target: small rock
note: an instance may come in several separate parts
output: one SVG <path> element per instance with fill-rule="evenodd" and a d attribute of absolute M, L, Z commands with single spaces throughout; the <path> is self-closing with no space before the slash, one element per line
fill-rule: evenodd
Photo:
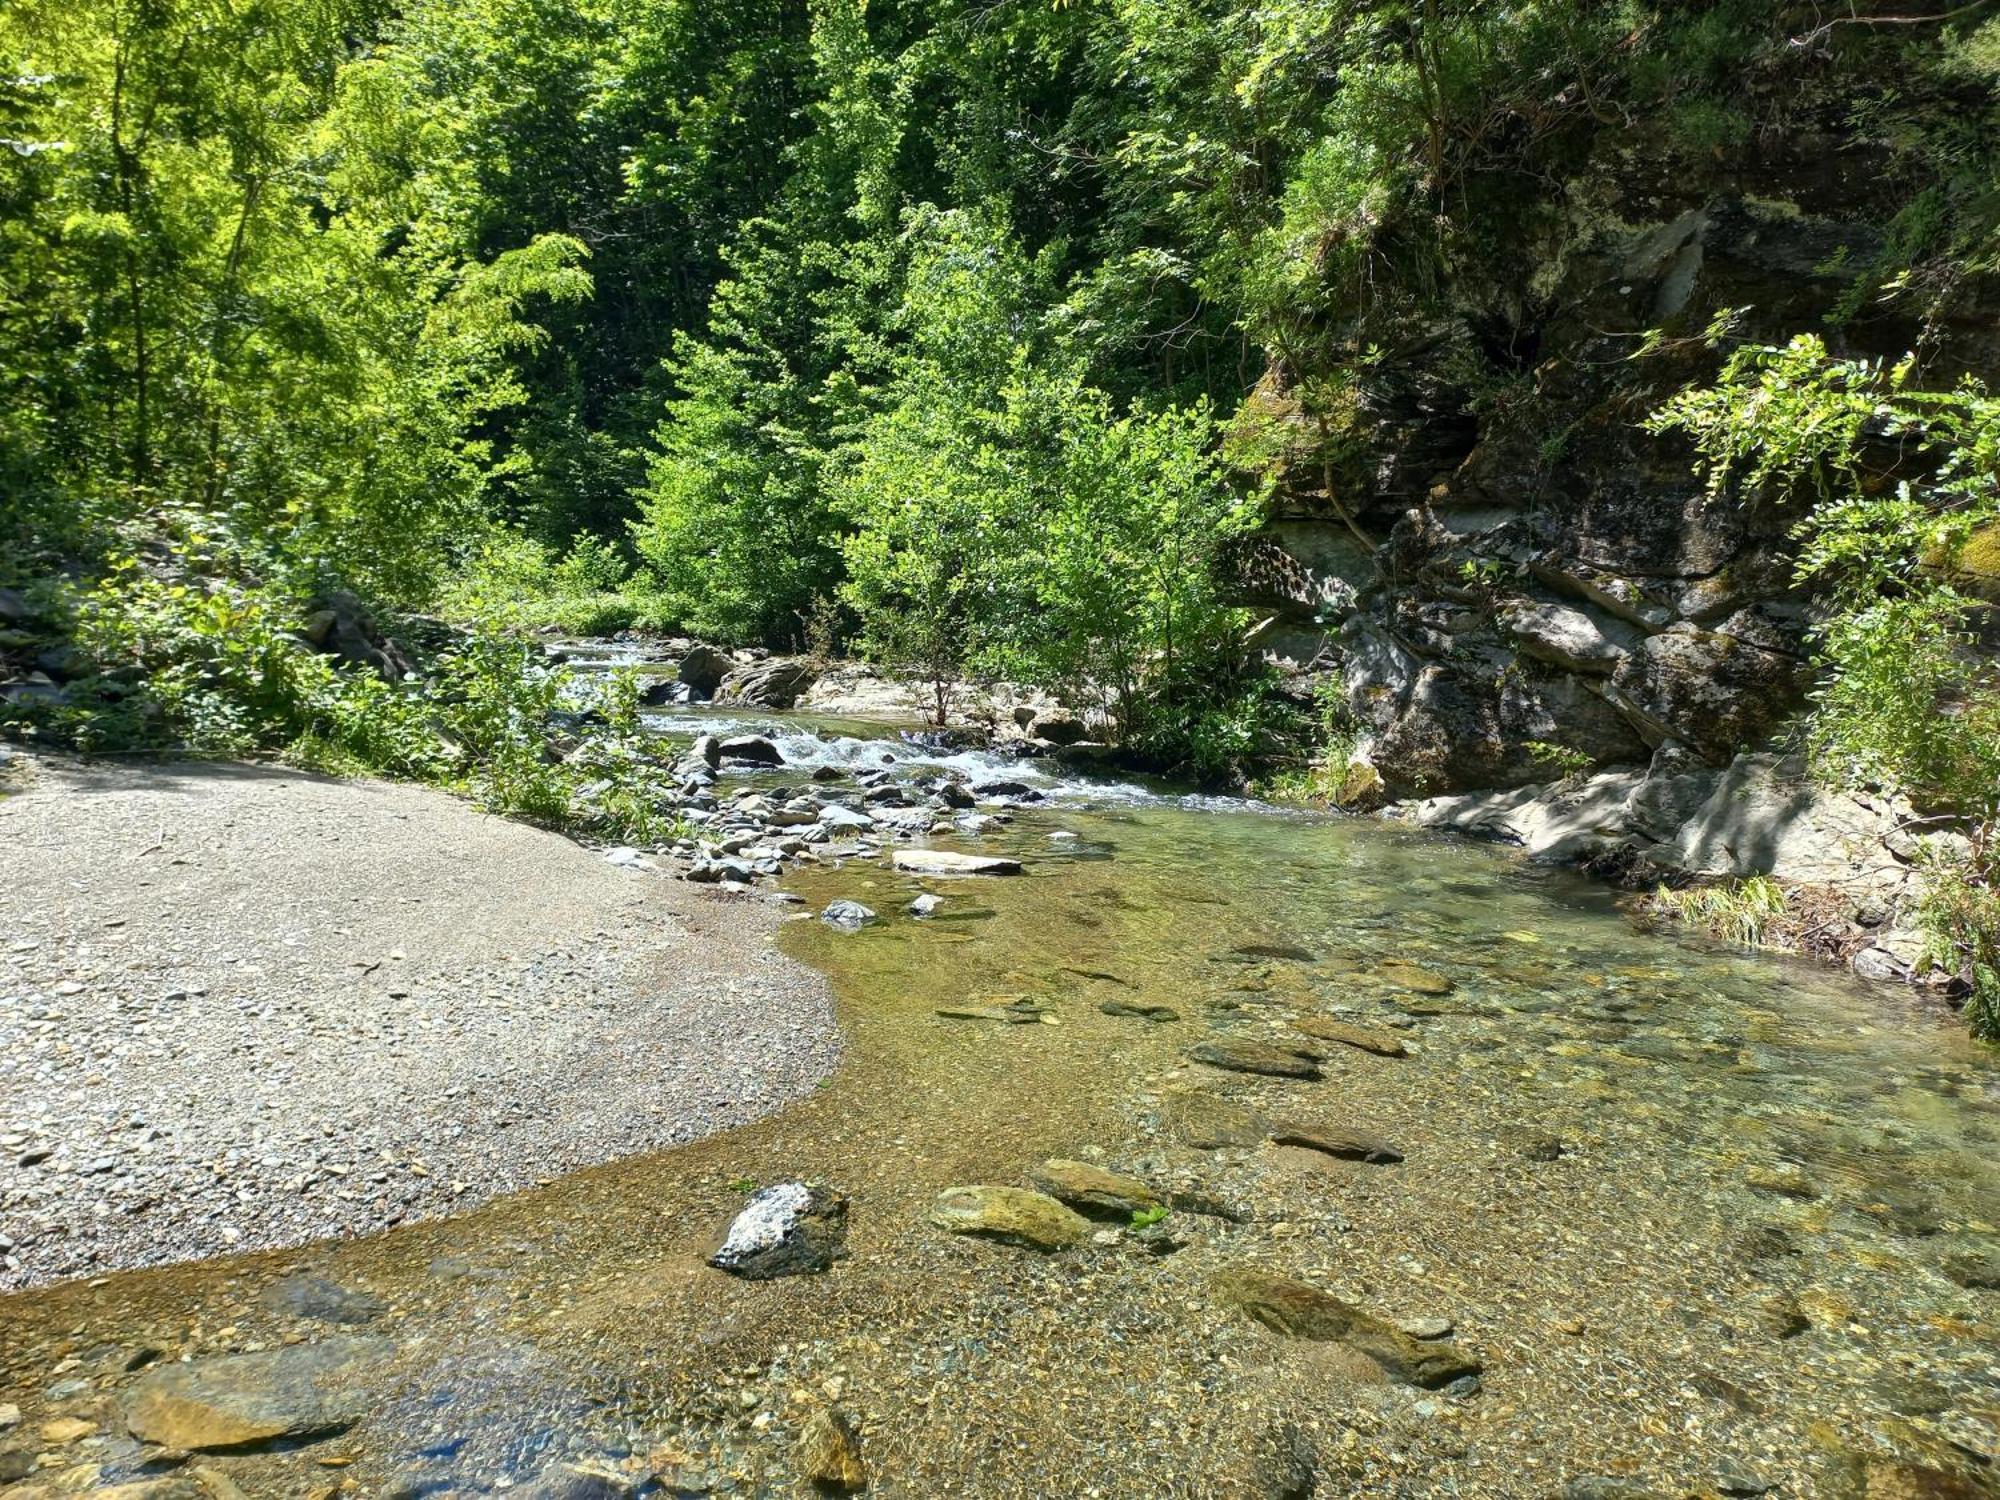
<path fill-rule="evenodd" d="M 98 1424 L 93 1421 L 76 1417 L 60 1417 L 43 1422 L 39 1429 L 40 1438 L 45 1442 L 56 1445 L 67 1445 L 98 1432 Z"/>
<path fill-rule="evenodd" d="M 710 1265 L 747 1280 L 766 1280 L 786 1276 L 824 1272 L 845 1255 L 848 1200 L 820 1186 L 795 1181 L 775 1184 L 758 1191 L 731 1223 L 718 1248 L 707 1258 Z"/>
<path fill-rule="evenodd" d="M 802 1475 L 810 1483 L 841 1491 L 854 1491 L 865 1487 L 868 1481 L 867 1472 L 860 1451 L 858 1428 L 852 1417 L 837 1407 L 816 1412 L 804 1424 L 795 1447 L 795 1456 Z"/>
<path fill-rule="evenodd" d="M 1400 1330 L 1413 1338 L 1421 1340 L 1434 1340 L 1449 1337 L 1455 1328 L 1450 1319 L 1432 1316 L 1400 1320 L 1397 1325 Z"/>
<path fill-rule="evenodd" d="M 909 903 L 906 909 L 910 915 L 920 919 L 930 917 L 943 903 L 943 898 L 933 894 L 926 893 L 917 897 Z"/>
<path fill-rule="evenodd" d="M 1090 1225 L 1080 1215 L 1044 1193 L 999 1185 L 977 1185 L 948 1188 L 938 1199 L 930 1215 L 932 1223 L 953 1233 L 975 1235 L 1046 1252 L 1063 1249 L 1081 1242 L 1088 1235 Z"/>
<path fill-rule="evenodd" d="M 1818 1189 L 1802 1169 L 1789 1163 L 1771 1167 L 1753 1168 L 1746 1173 L 1745 1182 L 1753 1189 L 1775 1195 L 1799 1199 L 1811 1199 L 1818 1196 Z"/>
<path fill-rule="evenodd" d="M 876 919 L 877 914 L 871 909 L 857 902 L 843 899 L 830 903 L 821 914 L 822 921 L 840 930 L 853 931 Z"/>

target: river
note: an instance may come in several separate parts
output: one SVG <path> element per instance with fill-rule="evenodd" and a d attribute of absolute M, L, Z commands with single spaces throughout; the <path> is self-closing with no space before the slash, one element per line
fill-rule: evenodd
<path fill-rule="evenodd" d="M 569 1460 L 672 1494 L 797 1495 L 795 1439 L 818 1411 L 850 1413 L 874 1494 L 898 1496 L 1577 1496 L 1977 1494 L 2000 1439 L 2000 1066 L 1939 1010 L 1824 969 L 1638 927 L 1600 887 L 1494 849 L 1401 829 L 932 750 L 859 723 L 790 720 L 766 787 L 803 788 L 816 766 L 1017 776 L 1043 794 L 988 831 L 934 842 L 1020 860 L 1015 878 L 917 878 L 864 855 L 789 870 L 777 885 L 803 899 L 779 944 L 832 978 L 847 1060 L 811 1099 L 740 1131 L 576 1175 L 455 1220 L 301 1253 L 215 1261 L 28 1294 L 0 1304 L 12 1369 L 49 1372 L 153 1350 L 268 1347 L 281 1337 L 256 1300 L 276 1268 L 304 1265 L 389 1307 L 364 1335 L 389 1340 L 358 1423 L 334 1438 L 223 1465 L 248 1494 L 489 1494 Z M 931 1213 L 948 1187 L 1027 1184 L 1053 1158 L 1138 1177 L 1172 1206 L 1151 1225 L 1108 1215 L 1054 1254 L 945 1231 Z M 828 1184 L 850 1201 L 845 1257 L 825 1274 L 746 1283 L 703 1262 L 750 1189 L 791 1178 Z M 1245 1279 L 1359 1310 L 1375 1338 L 1326 1337 L 1311 1317 L 1246 1316 Z M 1215 1043 L 1263 1043 L 1319 1077 L 1275 1077 L 1207 1065 L 1189 1054 Z M 1452 1351 L 1451 1379 L 1406 1384 L 1381 1342 Z M 834 899 L 860 901 L 878 919 L 846 932 L 816 917 Z M 136 1443 L 103 1443 L 104 1482 L 141 1473 Z M 581 1479 L 534 1495 L 617 1493 L 613 1481 Z M 1394 1161 L 1327 1153 L 1358 1136 Z M 711 716 L 668 715 L 673 733 L 719 726 Z M 905 909 L 925 891 L 942 898 L 928 918 Z"/>

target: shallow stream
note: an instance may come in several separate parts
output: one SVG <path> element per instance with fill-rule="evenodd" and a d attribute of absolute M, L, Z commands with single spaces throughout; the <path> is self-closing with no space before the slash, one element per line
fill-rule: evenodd
<path fill-rule="evenodd" d="M 1008 761 L 1004 772 L 1046 793 L 991 832 L 933 842 L 1022 860 L 1017 878 L 914 878 L 860 855 L 790 872 L 777 884 L 803 898 L 778 945 L 831 976 L 846 1036 L 846 1062 L 811 1099 L 761 1123 L 684 1148 L 595 1169 L 452 1220 L 358 1241 L 78 1283 L 0 1301 L 6 1392 L 33 1419 L 52 1385 L 82 1376 L 115 1393 L 138 1350 L 169 1358 L 272 1346 L 302 1334 L 258 1300 L 273 1278 L 302 1268 L 379 1299 L 389 1312 L 350 1334 L 392 1341 L 355 1426 L 293 1450 L 208 1459 L 251 1495 L 490 1493 L 574 1460 L 675 1494 L 798 1495 L 797 1434 L 818 1411 L 851 1413 L 874 1494 L 904 1496 L 1495 1496 L 1869 1493 L 1860 1454 L 1985 1480 L 2000 1439 L 2000 1066 L 1947 1016 L 1824 970 L 1637 928 L 1600 888 L 1491 849 L 1380 825 L 1073 778 Z M 928 1215 L 955 1184 L 1024 1185 L 1047 1158 L 1087 1162 L 1143 1178 L 1175 1206 L 1148 1228 L 1107 1217 L 1077 1246 L 1050 1254 L 945 1232 Z M 846 1258 L 824 1275 L 744 1283 L 703 1263 L 749 1187 L 795 1177 L 830 1184 L 851 1201 Z M 1433 1389 L 1398 1382 L 1351 1340 L 1289 1336 L 1250 1319 L 1224 1289 L 1246 1269 L 1287 1277 L 1457 1350 L 1484 1368 Z M 802 787 L 814 766 L 999 774 L 987 757 L 927 750 L 861 725 L 791 721 L 772 786 Z M 1189 1060 L 1216 1039 L 1311 1047 L 1321 1078 L 1262 1077 Z M 1402 1057 L 1307 1037 L 1294 1023 L 1341 1022 L 1402 1044 Z M 1293 1141 L 1346 1132 L 1392 1147 L 1400 1162 L 1344 1159 Z M 115 1435 L 93 1449 L 105 1483 L 144 1472 L 140 1446 Z M 837 897 L 863 902 L 879 919 L 844 933 L 814 915 Z M 1012 1009 L 1033 1021 L 945 1018 L 938 1009 Z M 1199 1145 L 1256 1119 L 1249 1144 Z M 943 899 L 928 919 L 905 911 L 925 891 Z"/>

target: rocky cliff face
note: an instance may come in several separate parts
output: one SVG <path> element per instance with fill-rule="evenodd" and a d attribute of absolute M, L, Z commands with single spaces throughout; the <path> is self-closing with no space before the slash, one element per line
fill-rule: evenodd
<path fill-rule="evenodd" d="M 1792 587 L 1786 506 L 1707 497 L 1683 443 L 1647 434 L 1639 424 L 1673 391 L 1712 372 L 1716 357 L 1700 336 L 1719 310 L 1740 309 L 1743 336 L 1777 342 L 1801 330 L 1819 331 L 1885 249 L 1885 226 L 1909 193 L 1863 145 L 1818 135 L 1763 142 L 1741 159 L 1697 167 L 1628 133 L 1605 134 L 1545 220 L 1540 240 L 1466 276 L 1449 312 L 1387 355 L 1363 382 L 1332 497 L 1314 465 L 1287 475 L 1271 522 L 1242 554 L 1243 598 L 1267 614 L 1253 643 L 1303 694 L 1329 683 L 1390 795 L 1407 797 L 1544 782 L 1556 767 L 1642 765 L 1663 750 L 1718 768 L 1779 732 L 1805 700 L 1811 602 Z M 1829 331 L 1844 350 L 1894 358 L 1923 342 L 1934 379 L 2000 368 L 2000 295 L 1968 281 L 1942 319 L 1922 329 L 1868 300 Z M 1266 412 L 1287 421 L 1285 392 L 1263 391 Z"/>
<path fill-rule="evenodd" d="M 1706 495 L 1685 444 L 1647 434 L 1641 422 L 1675 390 L 1711 375 L 1718 357 L 1701 336 L 1719 311 L 1740 308 L 1740 334 L 1767 343 L 1816 330 L 1845 352 L 1888 357 L 1924 347 L 1932 381 L 2000 371 L 2000 294 L 1971 278 L 1924 328 L 1857 293 L 1911 187 L 1857 140 L 1814 133 L 1759 139 L 1732 159 L 1692 163 L 1627 129 L 1601 135 L 1578 174 L 1560 184 L 1537 239 L 1464 276 L 1449 312 L 1383 358 L 1363 384 L 1331 496 L 1319 467 L 1288 472 L 1272 520 L 1242 554 L 1242 597 L 1266 615 L 1253 644 L 1302 697 L 1332 698 L 1377 774 L 1350 782 L 1414 804 L 1428 820 L 1579 858 L 1622 853 L 1701 873 L 1768 873 L 1775 859 L 1772 827 L 1723 829 L 1702 811 L 1735 780 L 1775 789 L 1756 803 L 1784 828 L 1791 865 L 1822 877 L 1852 867 L 1852 920 L 1879 924 L 1898 909 L 1911 850 L 1891 851 L 1894 823 L 1823 803 L 1807 816 L 1796 766 L 1743 754 L 1782 748 L 1811 683 L 1808 636 L 1814 604 L 1793 586 L 1786 505 Z M 1293 421 L 1282 389 L 1259 392 L 1265 417 Z M 1805 856 L 1812 828 L 1834 830 Z"/>

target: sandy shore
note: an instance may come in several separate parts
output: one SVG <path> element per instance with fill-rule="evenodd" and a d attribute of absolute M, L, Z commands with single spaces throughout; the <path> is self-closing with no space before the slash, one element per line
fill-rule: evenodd
<path fill-rule="evenodd" d="M 239 765 L 94 766 L 48 760 L 25 790 L 0 802 L 0 1289 L 244 1249 L 288 1245 L 449 1213 L 543 1178 L 738 1125 L 808 1091 L 835 1066 L 839 1047 L 823 982 L 774 950 L 774 909 L 613 865 L 561 837 L 496 818 L 432 790 Z"/>

